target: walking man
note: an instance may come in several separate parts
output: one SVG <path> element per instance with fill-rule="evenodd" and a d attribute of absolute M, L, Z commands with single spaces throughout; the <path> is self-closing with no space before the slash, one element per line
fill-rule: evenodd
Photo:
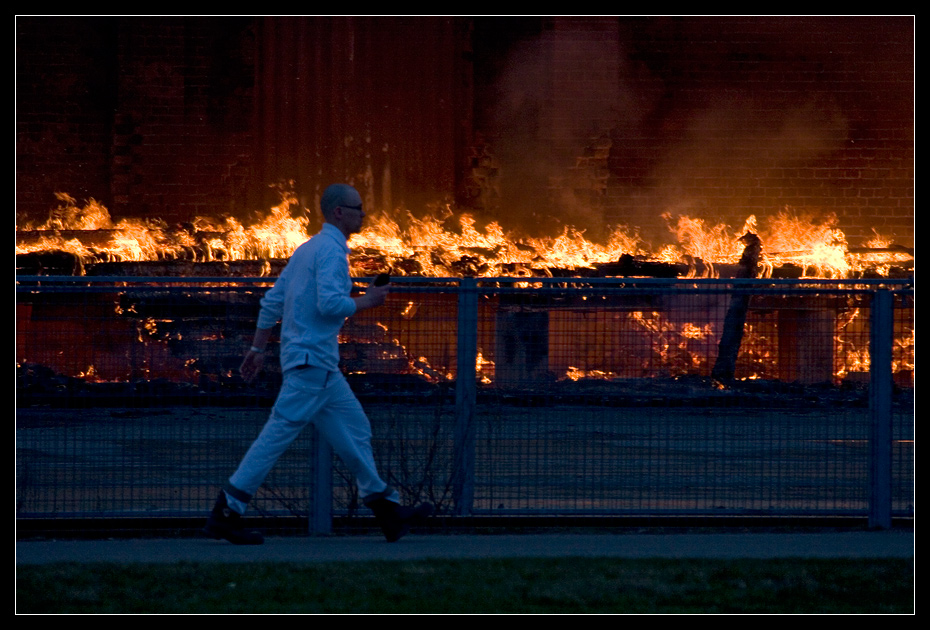
<path fill-rule="evenodd" d="M 281 321 L 280 354 L 283 384 L 266 424 L 220 493 L 203 531 L 209 536 L 239 544 L 262 544 L 262 533 L 245 530 L 241 520 L 251 499 L 279 457 L 311 421 L 355 477 L 360 497 L 373 513 L 387 540 L 393 542 L 405 535 L 411 526 L 433 512 L 428 502 L 414 507 L 401 506 L 398 493 L 379 477 L 372 453 L 370 422 L 339 368 L 338 334 L 347 317 L 361 311 L 383 305 L 390 287 L 370 285 L 362 296 L 351 297 L 347 239 L 360 230 L 365 215 L 359 193 L 349 185 L 333 184 L 325 190 L 320 202 L 324 223 L 319 233 L 297 248 L 272 288 L 263 297 L 252 344 L 239 370 L 246 381 L 252 381 L 262 369 L 266 345 L 276 324 Z"/>

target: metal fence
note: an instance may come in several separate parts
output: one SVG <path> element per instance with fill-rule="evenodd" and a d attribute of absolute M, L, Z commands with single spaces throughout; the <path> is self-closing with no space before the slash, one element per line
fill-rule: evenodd
<path fill-rule="evenodd" d="M 914 476 L 913 288 L 909 282 L 886 281 L 515 278 L 398 278 L 388 304 L 349 319 L 340 338 L 344 371 L 373 421 L 375 455 L 383 474 L 409 500 L 431 500 L 445 517 L 734 515 L 867 517 L 876 527 L 913 514 Z M 264 422 L 281 379 L 272 357 L 260 382 L 247 386 L 236 373 L 244 349 L 249 346 L 261 295 L 272 284 L 270 279 L 22 277 L 17 280 L 17 514 L 20 519 L 201 517 Z M 354 485 L 338 459 L 308 430 L 280 460 L 253 502 L 253 515 L 298 516 L 314 531 L 329 531 L 334 517 L 350 518 L 359 511 Z"/>

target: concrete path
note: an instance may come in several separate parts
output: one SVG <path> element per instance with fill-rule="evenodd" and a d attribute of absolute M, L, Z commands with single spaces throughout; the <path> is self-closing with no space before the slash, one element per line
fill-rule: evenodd
<path fill-rule="evenodd" d="M 387 543 L 379 536 L 292 537 L 269 538 L 262 546 L 238 547 L 222 541 L 203 539 L 41 540 L 16 542 L 16 561 L 18 565 L 64 562 L 165 563 L 192 562 L 309 562 L 397 560 L 527 557 L 707 558 L 910 558 L 914 556 L 914 530 L 893 530 L 880 532 L 754 533 L 653 533 L 591 534 L 584 533 L 456 535 L 414 533 L 395 543 Z"/>

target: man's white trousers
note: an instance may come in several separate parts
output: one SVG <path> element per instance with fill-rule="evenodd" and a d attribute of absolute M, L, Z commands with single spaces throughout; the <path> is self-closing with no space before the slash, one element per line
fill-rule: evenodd
<path fill-rule="evenodd" d="M 310 367 L 285 371 L 281 389 L 266 424 L 247 452 L 236 471 L 229 479 L 230 484 L 241 493 L 250 496 L 254 495 L 278 459 L 307 425 L 311 422 L 350 471 L 354 474 L 361 498 L 386 491 L 387 485 L 378 474 L 372 452 L 370 422 L 343 375 L 320 368 Z M 227 492 L 230 507 L 245 512 L 245 502 Z M 396 492 L 386 498 L 397 501 Z"/>

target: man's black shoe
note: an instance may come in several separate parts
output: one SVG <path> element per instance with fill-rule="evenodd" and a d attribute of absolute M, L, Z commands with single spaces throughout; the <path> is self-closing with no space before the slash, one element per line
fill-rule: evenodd
<path fill-rule="evenodd" d="M 225 494 L 221 491 L 214 507 L 211 512 L 203 529 L 204 534 L 215 539 L 224 539 L 236 545 L 257 545 L 264 543 L 264 538 L 261 532 L 245 530 L 242 521 L 242 516 L 229 507 L 226 500 Z"/>
<path fill-rule="evenodd" d="M 388 542 L 395 542 L 408 533 L 411 526 L 420 523 L 432 514 L 433 506 L 428 503 L 423 503 L 413 507 L 401 505 L 381 497 L 364 502 L 373 511 L 375 518 L 385 537 Z"/>

